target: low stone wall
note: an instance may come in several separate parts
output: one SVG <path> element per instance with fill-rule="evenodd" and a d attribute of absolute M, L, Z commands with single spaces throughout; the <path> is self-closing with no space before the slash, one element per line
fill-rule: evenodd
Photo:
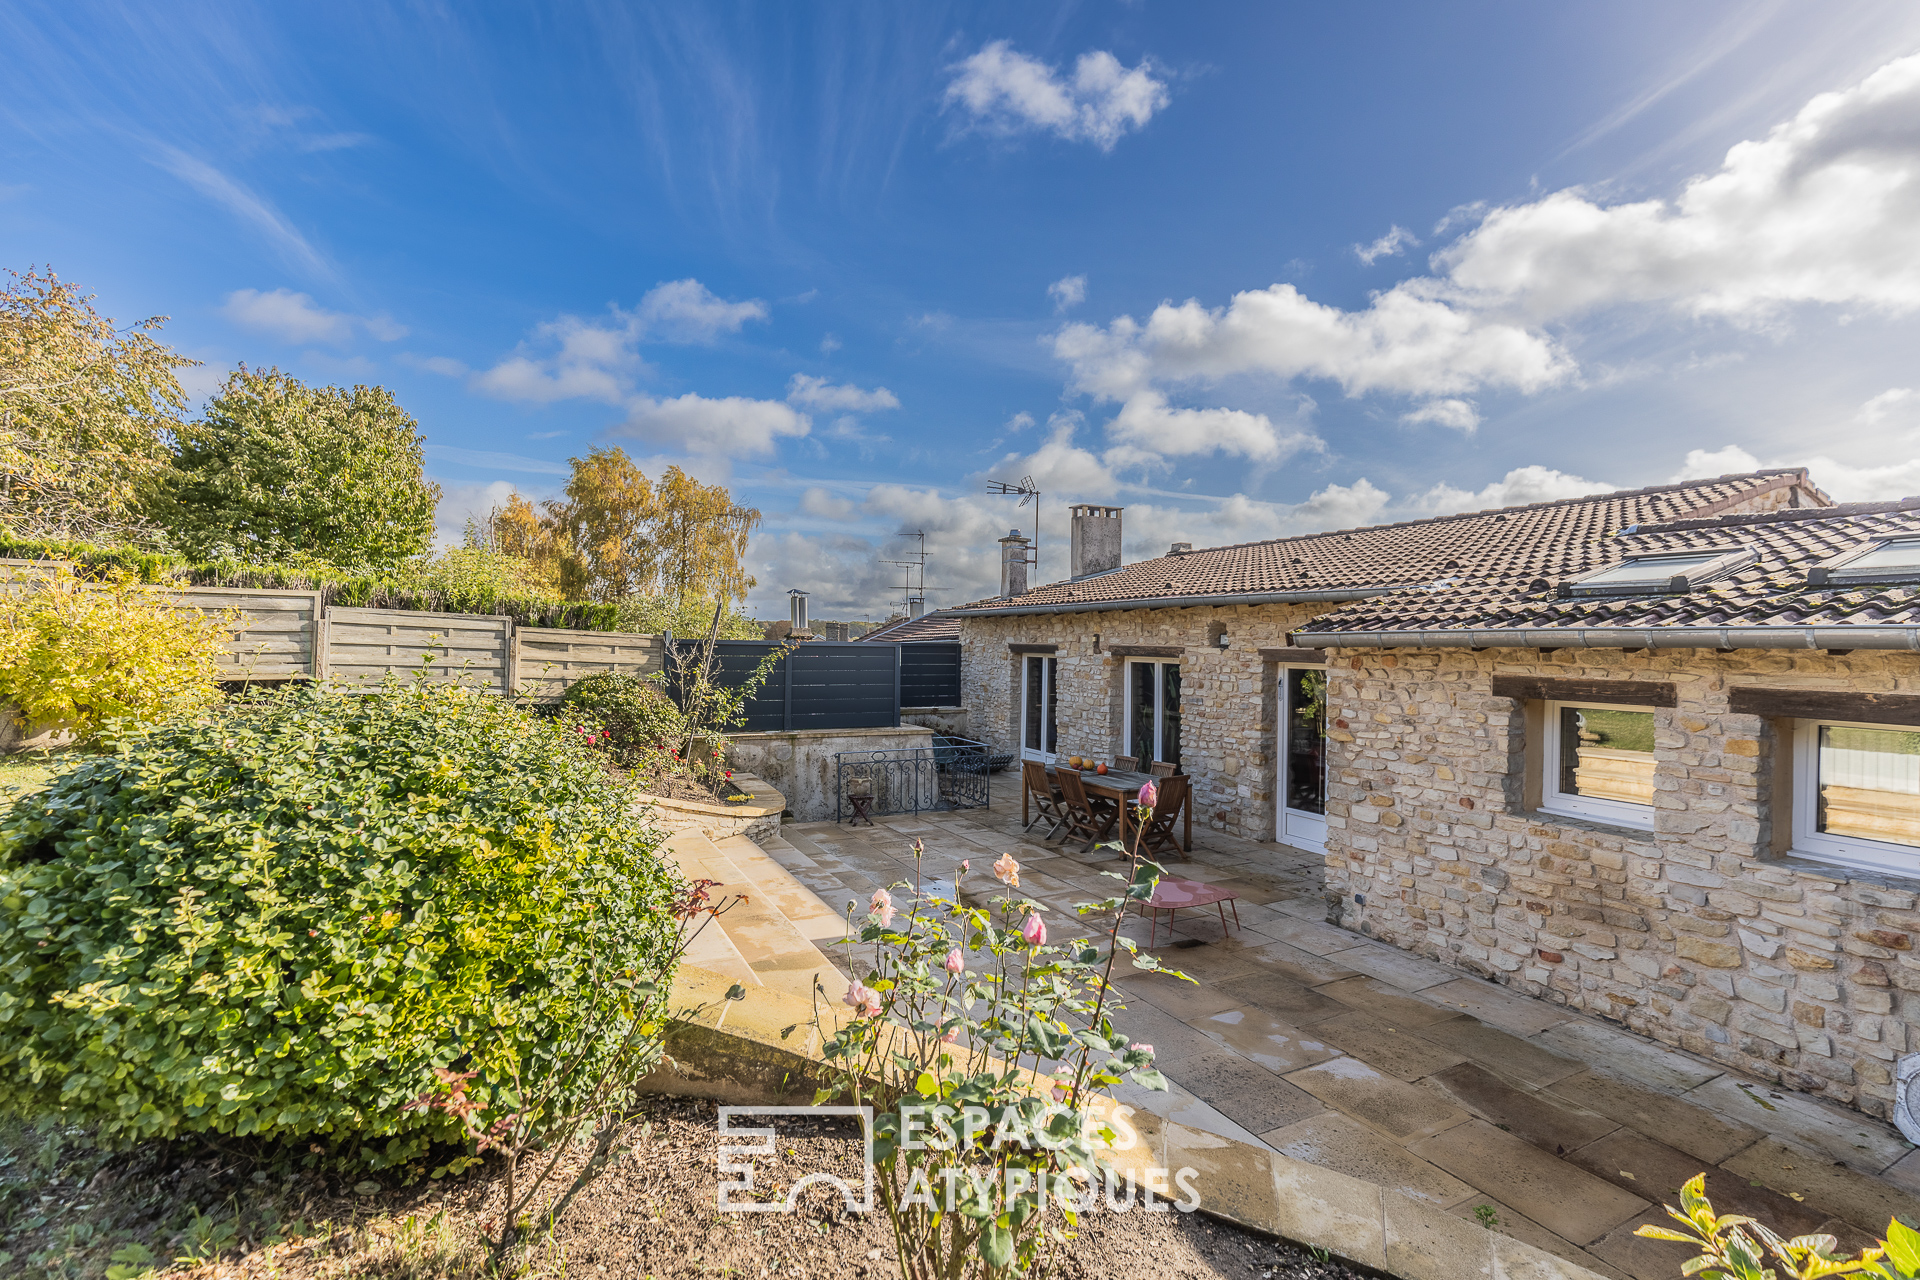
<path fill-rule="evenodd" d="M 736 771 L 733 782 L 754 799 L 739 806 L 649 795 L 640 803 L 654 823 L 669 834 L 692 832 L 714 841 L 741 834 L 758 844 L 778 833 L 782 812 L 788 803 L 781 792 L 753 774 Z"/>
<path fill-rule="evenodd" d="M 817 730 L 739 734 L 732 738 L 727 763 L 737 771 L 750 771 L 779 789 L 786 797 L 786 805 L 797 822 L 833 820 L 836 810 L 836 780 L 833 757 L 839 753 L 931 746 L 933 730 L 919 725 L 903 725 L 897 728 Z"/>

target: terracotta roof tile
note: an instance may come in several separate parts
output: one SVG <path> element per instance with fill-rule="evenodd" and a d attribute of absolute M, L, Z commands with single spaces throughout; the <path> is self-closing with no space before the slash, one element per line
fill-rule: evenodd
<path fill-rule="evenodd" d="M 1468 574 L 1458 584 L 1434 590 L 1398 591 L 1340 607 L 1301 629 L 1306 633 L 1476 629 L 1818 626 L 1845 625 L 1920 625 L 1920 585 L 1806 586 L 1806 570 L 1829 558 L 1887 535 L 1920 536 L 1920 498 L 1897 501 L 1668 522 L 1613 536 L 1596 549 L 1593 567 L 1616 563 L 1636 553 L 1750 546 L 1758 555 L 1752 564 L 1678 595 L 1659 592 L 1633 596 L 1560 598 L 1550 575 L 1510 571 Z"/>
<path fill-rule="evenodd" d="M 889 642 L 930 642 L 957 641 L 959 637 L 959 620 L 951 610 L 939 610 L 916 619 L 906 619 L 892 625 L 877 629 L 859 638 L 864 641 Z"/>
<path fill-rule="evenodd" d="M 983 600 L 956 608 L 955 613 L 1014 606 L 1024 609 L 1126 602 L 1171 597 L 1208 597 L 1330 590 L 1387 589 L 1457 576 L 1479 581 L 1569 576 L 1607 563 L 1610 536 L 1631 526 L 1708 516 L 1772 490 L 1807 483 L 1804 470 L 1763 471 L 1579 498 L 1199 550 L 1141 561 L 1101 575 L 1042 586 L 1020 597 Z"/>

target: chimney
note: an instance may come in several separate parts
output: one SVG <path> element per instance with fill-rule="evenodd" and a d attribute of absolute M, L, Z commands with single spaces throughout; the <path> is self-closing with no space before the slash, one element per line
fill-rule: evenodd
<path fill-rule="evenodd" d="M 1192 548 L 1192 542 L 1172 542 L 1170 548 L 1169 555 L 1177 555 L 1191 552 Z"/>
<path fill-rule="evenodd" d="M 908 615 L 910 619 L 917 619 L 923 616 L 925 609 L 924 599 L 914 598 L 908 601 Z"/>
<path fill-rule="evenodd" d="M 1087 505 L 1071 506 L 1070 578 L 1076 579 L 1116 569 L 1121 565 L 1121 515 L 1123 508 Z"/>
<path fill-rule="evenodd" d="M 1000 596 L 1005 599 L 1027 594 L 1028 563 L 1027 556 L 1029 541 L 1018 529 L 1012 529 L 1007 536 L 999 540 L 1001 548 L 1001 567 Z"/>
<path fill-rule="evenodd" d="M 790 602 L 790 621 L 792 633 L 805 633 L 809 631 L 808 618 L 808 593 L 798 589 L 789 590 Z"/>

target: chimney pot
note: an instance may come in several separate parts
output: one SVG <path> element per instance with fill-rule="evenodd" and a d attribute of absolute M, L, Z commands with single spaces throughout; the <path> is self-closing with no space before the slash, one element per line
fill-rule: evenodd
<path fill-rule="evenodd" d="M 1192 542 L 1172 542 L 1169 554 L 1176 555 L 1188 553 L 1192 551 Z"/>
<path fill-rule="evenodd" d="M 798 589 L 789 590 L 790 602 L 790 622 L 793 633 L 809 631 L 808 608 L 809 593 Z"/>
<path fill-rule="evenodd" d="M 1071 506 L 1070 578 L 1077 579 L 1120 568 L 1122 561 L 1122 508 L 1081 504 Z"/>
<path fill-rule="evenodd" d="M 1016 529 L 1009 531 L 1008 536 L 999 540 L 1001 548 L 1001 562 L 1000 597 L 1011 598 L 1026 595 L 1028 588 L 1028 557 L 1029 540 Z"/>

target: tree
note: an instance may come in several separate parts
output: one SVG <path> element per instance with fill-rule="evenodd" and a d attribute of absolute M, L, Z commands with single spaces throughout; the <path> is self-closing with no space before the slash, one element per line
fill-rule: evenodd
<path fill-rule="evenodd" d="M 742 600 L 755 581 L 742 566 L 749 534 L 761 521 L 760 511 L 734 506 L 725 486 L 705 485 L 671 465 L 657 484 L 651 483 L 622 449 L 595 448 L 586 459 L 571 458 L 572 472 L 562 498 L 535 506 L 516 493 L 490 514 L 483 532 L 469 536 L 470 545 L 523 557 L 564 595 L 586 594 L 602 602 L 617 602 L 664 594 L 675 613 L 693 601 L 717 602 Z"/>
<path fill-rule="evenodd" d="M 311 388 L 277 369 L 253 370 L 244 366 L 229 376 L 202 420 L 179 427 L 171 485 L 155 506 L 156 514 L 182 548 L 197 555 L 262 560 L 315 559 L 333 564 L 384 568 L 428 549 L 440 488 L 423 477 L 423 440 L 416 423 L 381 386 Z"/>
<path fill-rule="evenodd" d="M 51 272 L 12 273 L 0 297 L 0 519 L 17 534 L 37 538 L 148 542 L 154 531 L 140 516 L 141 505 L 168 462 L 166 437 L 176 427 L 187 400 L 174 371 L 199 364 L 154 339 L 167 317 L 151 317 L 121 330 L 95 310 L 92 299 Z"/>

